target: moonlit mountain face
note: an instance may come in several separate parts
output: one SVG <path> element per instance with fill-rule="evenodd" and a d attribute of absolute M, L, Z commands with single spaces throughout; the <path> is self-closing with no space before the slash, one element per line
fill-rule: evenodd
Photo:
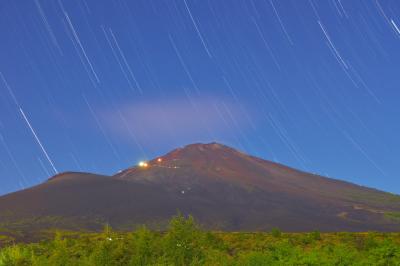
<path fill-rule="evenodd" d="M 109 176 L 70 172 L 57 175 L 35 187 L 0 197 L 0 222 L 4 228 L 17 230 L 22 238 L 49 228 L 99 230 L 107 223 L 118 230 L 127 230 L 145 224 L 153 228 L 164 229 L 169 219 L 178 212 L 192 215 L 206 228 L 217 230 L 248 231 L 269 230 L 274 227 L 293 232 L 318 230 L 325 231 L 397 231 L 400 225 L 399 220 L 391 218 L 391 214 L 400 212 L 400 197 L 392 194 L 304 172 L 242 153 L 232 148 L 217 143 L 189 145 L 122 171 L 115 175 Z"/>
<path fill-rule="evenodd" d="M 269 160 L 309 172 L 400 194 L 400 180 L 398 176 L 400 141 L 400 126 L 399 119 L 400 5 L 398 0 L 351 1 L 329 0 L 220 0 L 216 1 L 184 0 L 155 1 L 151 0 L 62 0 L 52 1 L 38 0 L 24 1 L 2 0 L 0 6 L 0 195 L 41 184 L 51 176 L 67 171 L 102 173 L 109 175 L 173 149 L 191 143 L 216 141 Z"/>

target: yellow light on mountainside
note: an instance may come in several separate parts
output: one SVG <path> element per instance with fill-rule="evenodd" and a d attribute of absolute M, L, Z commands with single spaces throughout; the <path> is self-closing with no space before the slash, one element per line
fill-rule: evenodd
<path fill-rule="evenodd" d="M 148 167 L 148 163 L 144 161 L 140 161 L 138 165 L 140 166 L 138 167 L 144 168 Z"/>

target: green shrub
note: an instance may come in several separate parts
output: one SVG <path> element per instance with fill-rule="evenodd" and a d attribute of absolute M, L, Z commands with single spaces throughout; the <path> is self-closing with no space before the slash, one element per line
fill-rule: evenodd
<path fill-rule="evenodd" d="M 272 257 L 268 254 L 259 252 L 249 252 L 241 255 L 237 263 L 237 265 L 248 266 L 266 266 L 273 265 L 274 262 Z"/>
<path fill-rule="evenodd" d="M 154 234 L 144 226 L 143 226 L 134 233 L 132 243 L 133 255 L 130 261 L 130 265 L 150 265 L 151 262 L 154 262 L 154 256 L 159 255 L 157 251 L 156 238 Z"/>
<path fill-rule="evenodd" d="M 370 250 L 369 249 L 368 255 L 369 253 L 368 260 L 370 262 L 374 264 L 372 265 L 400 265 L 400 246 L 395 244 L 394 242 L 387 240 L 385 240 L 378 246 Z"/>
<path fill-rule="evenodd" d="M 62 233 L 58 232 L 57 232 L 54 240 L 52 243 L 53 245 L 51 254 L 49 257 L 49 263 L 52 265 L 57 265 L 62 266 L 71 265 L 71 261 L 72 259 L 69 255 L 68 253 L 67 240 L 63 238 Z"/>
<path fill-rule="evenodd" d="M 281 237 L 282 233 L 279 228 L 272 228 L 271 232 L 272 236 L 277 238 Z"/>
<path fill-rule="evenodd" d="M 316 231 L 311 232 L 310 234 L 310 238 L 315 241 L 317 241 L 321 240 L 321 236 L 320 232 L 316 230 Z"/>
<path fill-rule="evenodd" d="M 0 266 L 8 266 L 31 265 L 31 257 L 32 255 L 30 251 L 27 247 L 18 245 L 14 245 L 14 246 L 7 247 L 1 250 L 0 255 Z"/>
<path fill-rule="evenodd" d="M 194 261 L 198 261 L 202 260 L 204 256 L 203 252 L 205 248 L 204 233 L 200 231 L 197 225 L 196 225 L 192 216 L 189 216 L 187 219 L 180 214 L 171 220 L 169 226 L 168 231 L 164 239 L 165 247 L 165 252 L 166 258 L 168 262 L 174 265 L 189 265 Z"/>
<path fill-rule="evenodd" d="M 206 251 L 205 252 L 205 253 L 204 265 L 221 266 L 229 266 L 233 265 L 234 259 L 226 252 L 218 250 L 211 249 Z"/>
<path fill-rule="evenodd" d="M 53 240 L 36 243 L 11 245 L 0 249 L 0 266 L 22 266 L 85 265 L 89 266 L 96 265 L 104 266 L 125 265 L 179 265 L 241 266 L 284 265 L 377 265 L 388 266 L 395 265 L 400 266 L 400 233 L 345 233 L 329 234 L 316 231 L 308 233 L 287 233 L 283 235 L 279 229 L 274 229 L 269 233 L 223 233 L 207 232 L 200 229 L 191 216 L 187 217 L 178 215 L 172 219 L 166 232 L 156 232 L 143 227 L 131 233 L 114 232 L 109 225 L 105 227 L 102 233 L 56 233 Z"/>

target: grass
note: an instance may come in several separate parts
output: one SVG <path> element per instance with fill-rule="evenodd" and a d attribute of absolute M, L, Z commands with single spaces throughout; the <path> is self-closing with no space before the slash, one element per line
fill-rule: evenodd
<path fill-rule="evenodd" d="M 381 205 L 387 205 L 400 204 L 400 196 L 398 195 L 393 194 L 385 192 L 378 193 L 362 192 L 357 192 L 352 190 L 344 193 L 344 195 L 348 198 L 353 200 L 357 202 L 364 202 L 377 207 Z"/>
<path fill-rule="evenodd" d="M 10 243 L 0 250 L 0 266 L 25 265 L 153 265 L 250 265 L 400 265 L 400 233 L 378 233 L 374 232 L 358 233 L 321 233 L 317 231 L 308 233 L 285 233 L 276 228 L 270 232 L 246 233 L 210 232 L 201 230 L 191 217 L 186 218 L 180 215 L 171 219 L 167 232 L 150 231 L 144 226 L 130 233 L 115 232 L 109 227 L 105 227 L 102 233 L 62 232 L 57 232 L 52 239 L 30 244 L 14 244 Z"/>
<path fill-rule="evenodd" d="M 390 219 L 396 221 L 400 222 L 400 212 L 386 212 L 385 215 L 385 217 Z"/>

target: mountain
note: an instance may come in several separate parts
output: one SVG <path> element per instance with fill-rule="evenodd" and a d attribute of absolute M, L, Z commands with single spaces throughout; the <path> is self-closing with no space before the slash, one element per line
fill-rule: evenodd
<path fill-rule="evenodd" d="M 126 230 L 144 224 L 154 228 L 164 229 L 169 219 L 179 211 L 184 214 L 192 214 L 204 227 L 216 230 L 247 231 L 266 230 L 277 227 L 285 231 L 309 231 L 313 230 L 328 231 L 400 231 L 400 196 L 345 182 L 307 173 L 282 165 L 248 155 L 229 147 L 216 143 L 208 144 L 193 144 L 180 148 L 160 157 L 110 176 L 71 172 L 56 175 L 40 185 L 0 197 L 0 232 L 7 230 L 34 231 L 50 228 L 99 230 L 106 223 L 117 229 Z"/>

